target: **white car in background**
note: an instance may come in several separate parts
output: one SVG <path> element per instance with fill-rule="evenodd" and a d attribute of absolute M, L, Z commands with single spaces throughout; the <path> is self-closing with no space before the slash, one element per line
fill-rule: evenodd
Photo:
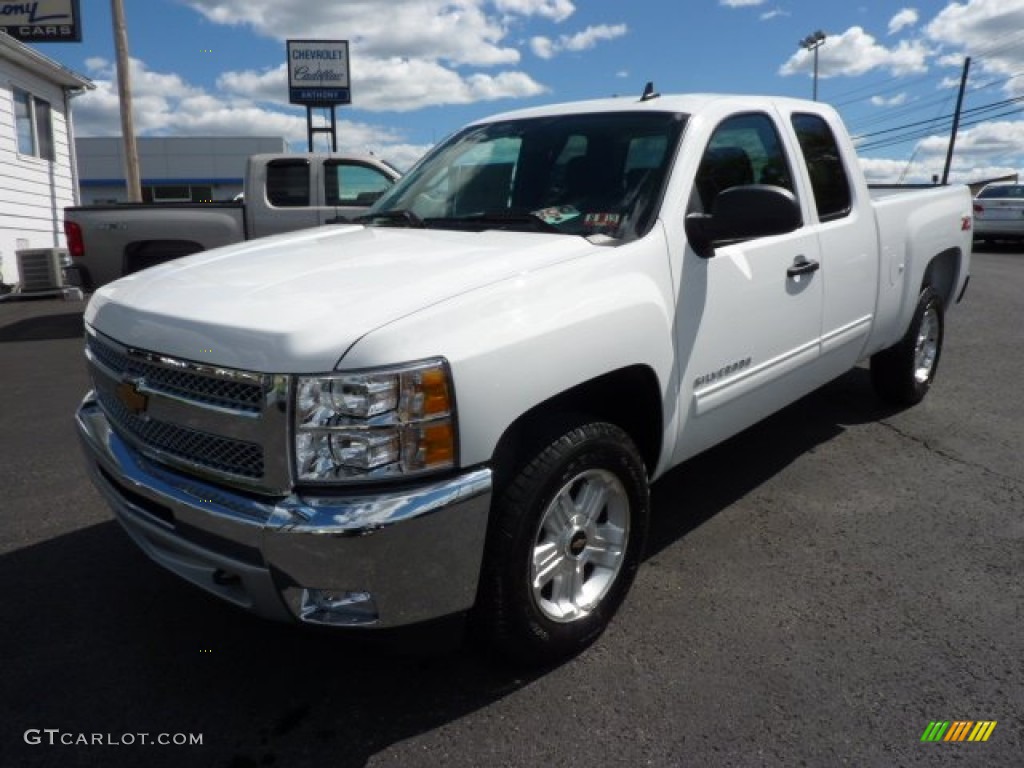
<path fill-rule="evenodd" d="M 974 215 L 974 230 L 975 238 L 983 241 L 987 240 L 1010 239 L 1024 240 L 1024 185 L 1016 184 L 999 183 L 985 186 L 974 199 L 973 209 Z"/>

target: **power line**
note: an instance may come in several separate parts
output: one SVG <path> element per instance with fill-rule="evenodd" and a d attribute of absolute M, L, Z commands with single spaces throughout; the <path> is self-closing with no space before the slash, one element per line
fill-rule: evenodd
<path fill-rule="evenodd" d="M 925 124 L 932 124 L 938 120 L 949 121 L 953 119 L 951 114 L 928 120 L 917 121 L 893 128 L 885 129 L 873 132 L 856 135 L 851 138 L 857 140 L 888 133 L 892 133 Z M 1013 103 L 1017 103 L 1024 100 L 1024 96 L 1012 98 L 973 108 L 961 111 L 965 115 L 982 112 L 994 109 Z"/>
<path fill-rule="evenodd" d="M 924 139 L 933 136 L 942 129 L 949 129 L 953 120 L 953 114 L 944 114 L 929 120 L 920 120 L 874 131 L 857 134 L 853 137 L 856 142 L 868 138 L 897 134 L 888 138 L 880 138 L 858 144 L 858 149 L 862 151 L 882 149 Z M 993 119 L 1018 115 L 1023 110 L 1016 108 L 993 113 L 996 110 L 1024 101 L 1024 97 L 1014 97 L 976 106 L 962 111 L 962 116 L 977 118 L 967 120 L 959 127 L 966 128 L 978 125 Z M 932 99 L 922 102 L 917 102 L 904 108 L 892 111 L 882 119 L 872 120 L 862 125 L 873 125 L 885 122 L 912 109 L 918 112 L 924 106 L 935 103 L 941 99 Z M 973 97 L 980 91 L 1001 85 L 1023 76 L 1024 72 L 1017 72 L 1007 76 L 988 81 L 973 89 L 970 93 Z M 940 100 L 947 103 L 952 96 L 952 91 Z M 916 147 L 908 163 L 912 162 L 918 151 Z M 1020 36 L 1015 32 L 1014 37 Z"/>
<path fill-rule="evenodd" d="M 857 145 L 858 151 L 880 149 L 903 144 L 935 136 L 935 130 L 920 130 L 904 136 L 900 136 Z M 983 124 L 995 119 L 1024 113 L 1024 107 L 1008 110 L 976 119 L 961 122 L 960 129 L 964 129 Z M 951 117 L 943 120 L 951 122 Z"/>

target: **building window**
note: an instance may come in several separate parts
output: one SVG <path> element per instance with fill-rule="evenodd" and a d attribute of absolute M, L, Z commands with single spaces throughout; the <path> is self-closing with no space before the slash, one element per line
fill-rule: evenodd
<path fill-rule="evenodd" d="M 18 88 L 13 88 L 18 152 L 22 155 L 31 156 L 51 161 L 55 160 L 51 107 L 48 102 Z"/>
<path fill-rule="evenodd" d="M 167 184 L 163 185 L 142 185 L 142 201 L 149 203 L 188 202 L 213 202 L 213 190 L 211 185 Z"/>

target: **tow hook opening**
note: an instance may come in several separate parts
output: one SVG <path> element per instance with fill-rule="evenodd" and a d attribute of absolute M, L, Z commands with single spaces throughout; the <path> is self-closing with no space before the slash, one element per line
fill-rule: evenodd
<path fill-rule="evenodd" d="M 380 619 L 375 599 L 371 593 L 363 591 L 350 591 L 327 589 L 302 589 L 299 606 L 299 618 L 305 623 L 345 626 L 374 625 Z"/>

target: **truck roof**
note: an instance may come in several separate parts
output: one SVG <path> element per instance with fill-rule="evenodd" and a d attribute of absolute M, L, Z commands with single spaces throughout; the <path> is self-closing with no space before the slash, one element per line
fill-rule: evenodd
<path fill-rule="evenodd" d="M 768 108 L 772 106 L 798 106 L 801 110 L 819 112 L 829 110 L 823 103 L 793 98 L 758 95 L 701 93 L 688 94 L 672 94 L 660 95 L 643 100 L 635 97 L 617 97 L 560 103 L 509 111 L 477 120 L 473 124 L 488 123 L 493 121 L 581 113 L 639 111 L 670 112 L 692 114 L 699 112 L 712 103 L 735 102 L 746 109 Z"/>

